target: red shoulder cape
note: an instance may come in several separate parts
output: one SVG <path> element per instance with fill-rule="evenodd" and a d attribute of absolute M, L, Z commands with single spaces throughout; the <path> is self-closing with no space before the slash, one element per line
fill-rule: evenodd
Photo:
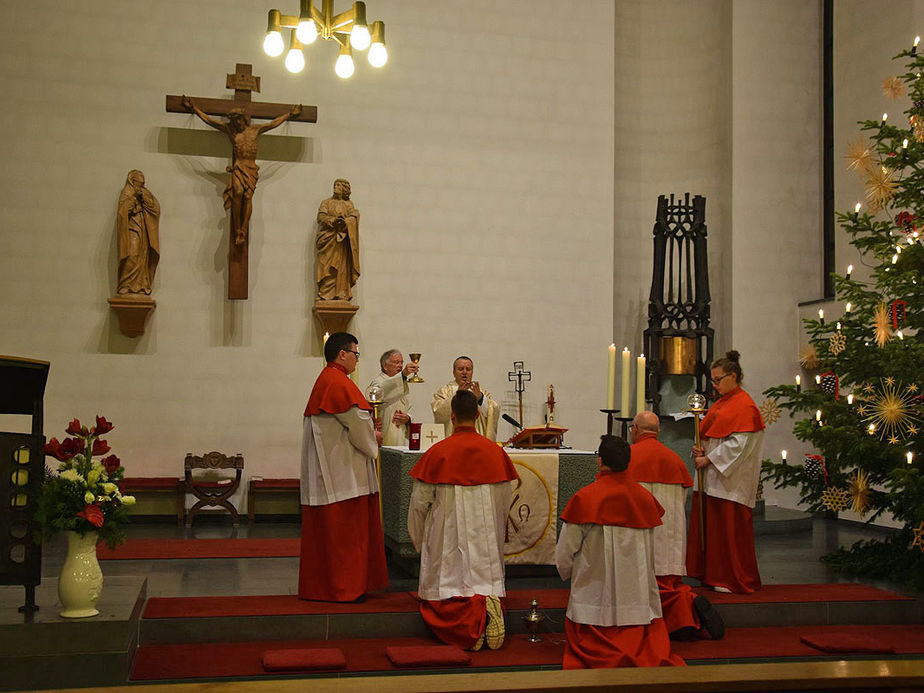
<path fill-rule="evenodd" d="M 659 441 L 654 433 L 644 433 L 631 447 L 631 459 L 628 471 L 634 481 L 652 483 L 679 484 L 686 488 L 692 487 L 693 482 L 691 476 L 680 456 Z"/>
<path fill-rule="evenodd" d="M 477 432 L 473 426 L 458 426 L 450 437 L 435 444 L 421 456 L 409 473 L 411 477 L 426 483 L 468 486 L 497 483 L 517 479 L 518 475 L 510 458 L 502 448 Z"/>
<path fill-rule="evenodd" d="M 372 407 L 352 380 L 348 377 L 345 369 L 338 364 L 328 363 L 319 375 L 314 385 L 303 416 L 315 416 L 323 413 L 332 414 L 344 413 L 354 406 L 371 412 Z"/>
<path fill-rule="evenodd" d="M 736 432 L 753 432 L 763 430 L 765 426 L 759 410 L 750 396 L 739 387 L 724 395 L 710 407 L 700 425 L 700 432 L 702 436 L 712 438 L 724 438 Z"/>
<path fill-rule="evenodd" d="M 581 489 L 573 496 L 559 518 L 573 524 L 587 524 L 610 525 L 644 529 L 662 525 L 661 518 L 665 511 L 651 493 L 630 478 L 627 472 L 602 471 L 597 477 L 595 481 Z"/>

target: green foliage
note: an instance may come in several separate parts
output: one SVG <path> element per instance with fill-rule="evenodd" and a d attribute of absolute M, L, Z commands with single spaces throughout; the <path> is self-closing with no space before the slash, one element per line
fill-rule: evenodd
<path fill-rule="evenodd" d="M 798 487 L 802 503 L 811 511 L 823 511 L 822 494 L 826 485 L 848 489 L 858 469 L 868 474 L 870 489 L 867 522 L 889 513 L 904 526 L 883 540 L 862 542 L 824 558 L 843 573 L 896 580 L 924 588 L 924 553 L 911 545 L 912 529 L 924 523 L 924 455 L 922 391 L 924 384 L 924 299 L 924 142 L 915 139 L 915 127 L 924 141 L 924 58 L 905 51 L 895 57 L 907 59 L 907 69 L 901 76 L 910 97 L 905 119 L 892 117 L 887 124 L 870 120 L 859 124 L 870 149 L 870 161 L 854 166 L 867 182 L 869 211 L 837 213 L 837 220 L 859 252 L 869 275 L 861 280 L 833 275 L 837 299 L 852 309 L 827 321 L 805 320 L 806 329 L 820 359 L 819 373 L 832 372 L 839 378 L 841 394 L 839 400 L 815 387 L 775 386 L 765 391 L 795 420 L 793 429 L 797 438 L 825 457 L 827 477 L 809 478 L 796 458 L 789 465 L 765 459 L 762 474 L 777 487 Z M 883 422 L 872 419 L 890 382 L 903 404 L 902 423 L 885 436 Z M 905 301 L 906 312 L 900 335 L 890 324 L 883 335 L 888 341 L 877 345 L 874 317 L 878 307 L 892 305 L 896 300 Z M 830 339 L 839 329 L 847 342 L 843 352 L 832 353 Z M 822 426 L 815 423 L 815 411 L 822 411 Z M 848 404 L 845 393 L 854 393 L 854 404 Z M 914 455 L 912 465 L 906 463 L 909 450 Z M 871 434 L 868 427 L 872 420 L 878 428 Z"/>

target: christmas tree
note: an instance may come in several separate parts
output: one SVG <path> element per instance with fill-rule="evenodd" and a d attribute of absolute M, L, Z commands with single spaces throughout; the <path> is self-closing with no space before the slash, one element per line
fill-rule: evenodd
<path fill-rule="evenodd" d="M 868 271 L 868 278 L 834 275 L 833 282 L 843 313 L 804 321 L 817 362 L 816 384 L 776 386 L 765 391 L 795 418 L 794 435 L 818 451 L 803 460 L 763 462 L 763 477 L 778 487 L 799 487 L 801 503 L 814 512 L 852 509 L 868 522 L 891 516 L 902 526 L 883 538 L 860 542 L 823 558 L 843 574 L 894 580 L 913 589 L 924 590 L 924 449 L 922 443 L 924 396 L 921 389 L 924 360 L 922 287 L 924 256 L 924 56 L 917 55 L 917 38 L 914 47 L 894 57 L 908 66 L 904 74 L 887 78 L 882 86 L 887 95 L 898 100 L 908 99 L 907 117 L 860 122 L 860 138 L 848 145 L 847 167 L 864 178 L 867 206 L 836 215 L 840 227 L 849 234 Z"/>

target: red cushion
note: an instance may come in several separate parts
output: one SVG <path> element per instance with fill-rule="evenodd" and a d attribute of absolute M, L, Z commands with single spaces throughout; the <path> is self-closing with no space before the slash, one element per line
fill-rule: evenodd
<path fill-rule="evenodd" d="M 284 489 L 296 489 L 300 488 L 300 479 L 284 478 L 280 478 L 278 479 L 272 479 L 252 480 L 252 487 L 257 488 Z"/>
<path fill-rule="evenodd" d="M 448 645 L 440 646 L 386 646 L 386 655 L 395 667 L 454 666 L 463 666 L 471 663 L 471 656 L 457 647 Z"/>
<path fill-rule="evenodd" d="M 826 653 L 894 653 L 895 649 L 891 646 L 879 643 L 875 637 L 850 633 L 830 633 L 816 635 L 800 636 L 800 640 L 807 645 Z"/>
<path fill-rule="evenodd" d="M 346 659 L 341 649 L 337 648 L 320 648 L 316 649 L 296 649 L 268 650 L 263 653 L 262 661 L 264 670 L 270 671 L 310 670 L 323 669 L 341 669 L 346 667 Z"/>
<path fill-rule="evenodd" d="M 130 478 L 126 477 L 118 482 L 119 489 L 176 489 L 182 481 L 176 477 L 140 478 Z"/>

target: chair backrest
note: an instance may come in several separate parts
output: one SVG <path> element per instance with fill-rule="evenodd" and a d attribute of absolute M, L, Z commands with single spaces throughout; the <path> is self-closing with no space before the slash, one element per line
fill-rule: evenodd
<path fill-rule="evenodd" d="M 232 456 L 228 456 L 216 451 L 212 451 L 201 456 L 197 456 L 187 453 L 185 460 L 184 469 L 188 470 L 195 469 L 233 469 L 242 470 L 244 466 L 244 460 L 240 453 Z"/>

